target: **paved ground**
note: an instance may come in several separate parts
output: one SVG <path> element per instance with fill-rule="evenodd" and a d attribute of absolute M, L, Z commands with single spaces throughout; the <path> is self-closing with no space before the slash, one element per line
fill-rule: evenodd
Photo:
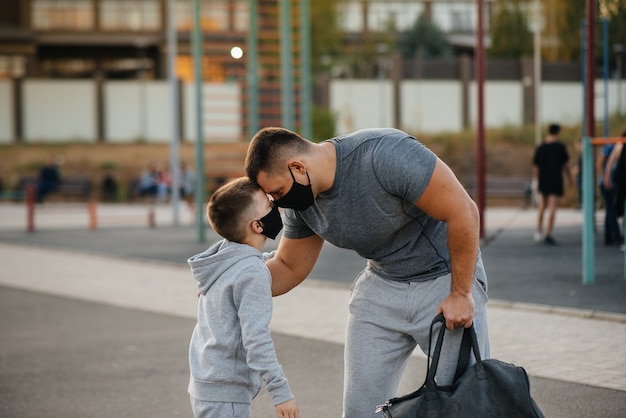
<path fill-rule="evenodd" d="M 186 393 L 187 370 L 186 351 L 195 313 L 194 286 L 184 260 L 204 248 L 217 237 L 209 231 L 206 243 L 198 243 L 187 213 L 181 211 L 181 227 L 166 226 L 171 216 L 167 207 L 157 209 L 157 229 L 146 229 L 145 207 L 100 207 L 100 229 L 89 231 L 82 207 L 40 208 L 36 218 L 36 233 L 25 233 L 25 213 L 20 206 L 2 205 L 0 213 L 0 417 L 106 417 L 115 416 L 148 417 L 191 416 Z M 552 248 L 532 242 L 533 211 L 491 209 L 486 213 L 488 239 L 482 247 L 490 285 L 490 325 L 493 357 L 524 366 L 531 377 L 533 395 L 548 417 L 626 417 L 626 286 L 623 253 L 616 248 L 597 245 L 595 284 L 581 284 L 580 212 L 561 211 L 556 236 L 562 244 Z M 278 354 L 305 417 L 340 416 L 344 333 L 349 284 L 364 262 L 348 252 L 327 245 L 311 279 L 287 295 L 275 299 L 275 311 L 272 326 Z M 403 382 L 402 391 L 409 391 L 423 382 L 424 356 L 416 353 Z M 270 399 L 264 391 L 253 404 L 254 417 L 273 417 Z"/>

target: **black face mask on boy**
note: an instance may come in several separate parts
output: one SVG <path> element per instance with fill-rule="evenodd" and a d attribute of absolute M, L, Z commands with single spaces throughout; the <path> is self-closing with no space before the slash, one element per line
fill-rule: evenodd
<path fill-rule="evenodd" d="M 309 181 L 309 185 L 304 185 L 297 183 L 291 169 L 288 167 L 293 180 L 293 184 L 290 190 L 280 199 L 274 201 L 274 204 L 283 208 L 289 208 L 302 211 L 310 207 L 314 202 L 314 198 L 311 183 L 308 173 L 306 171 L 307 178 Z"/>
<path fill-rule="evenodd" d="M 282 219 L 280 215 L 278 207 L 274 205 L 269 213 L 257 221 L 260 223 L 263 229 L 262 234 L 271 239 L 275 239 L 281 230 L 283 226 Z"/>

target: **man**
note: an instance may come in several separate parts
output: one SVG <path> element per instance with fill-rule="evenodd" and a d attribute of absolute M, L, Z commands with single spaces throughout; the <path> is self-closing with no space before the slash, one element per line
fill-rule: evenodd
<path fill-rule="evenodd" d="M 486 278 L 479 251 L 479 216 L 476 206 L 449 168 L 429 150 L 406 133 L 393 129 L 369 129 L 315 144 L 286 129 L 268 127 L 258 132 L 252 140 L 246 158 L 246 172 L 284 211 L 284 232 L 275 257 L 266 263 L 272 275 L 273 295 L 283 294 L 301 283 L 313 268 L 325 240 L 338 247 L 352 249 L 369 261 L 353 284 L 346 340 L 344 380 L 344 418 L 376 417 L 375 406 L 396 395 L 399 383 L 410 354 L 417 345 L 427 351 L 429 326 L 435 314 L 444 313 L 449 334 L 445 340 L 437 380 L 440 385 L 452 382 L 463 327 L 469 327 L 474 321 L 482 354 L 489 356 L 486 303 Z"/>
<path fill-rule="evenodd" d="M 553 232 L 556 214 L 560 199 L 564 193 L 563 174 L 564 172 L 570 185 L 573 181 L 568 166 L 569 156 L 566 147 L 557 139 L 560 131 L 560 125 L 556 124 L 551 124 L 548 130 L 548 134 L 544 142 L 536 148 L 533 160 L 533 177 L 536 181 L 538 186 L 538 190 L 541 196 L 538 209 L 537 224 L 534 240 L 538 243 L 542 241 L 550 245 L 556 245 L 557 243 L 553 237 Z M 547 209 L 548 213 L 548 217 L 545 236 L 543 232 L 543 225 L 544 213 Z"/>

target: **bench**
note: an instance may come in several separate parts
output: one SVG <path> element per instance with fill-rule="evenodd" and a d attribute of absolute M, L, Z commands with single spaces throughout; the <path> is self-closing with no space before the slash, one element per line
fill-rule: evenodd
<path fill-rule="evenodd" d="M 531 182 L 529 178 L 519 177 L 509 177 L 487 176 L 486 181 L 486 198 L 491 199 L 522 200 L 524 207 L 528 207 L 531 203 L 532 192 L 531 189 Z M 474 182 L 472 182 L 465 188 L 472 197 L 476 197 L 476 186 Z"/>
<path fill-rule="evenodd" d="M 23 200 L 25 195 L 24 196 L 24 191 L 18 190 L 10 189 L 8 190 L 4 190 L 0 191 L 0 201 L 10 201 L 17 202 Z"/>
<path fill-rule="evenodd" d="M 89 178 L 76 176 L 69 176 L 65 177 L 61 177 L 60 181 L 56 190 L 50 193 L 47 197 L 48 198 L 55 196 L 60 198 L 78 200 L 86 202 L 88 201 L 91 195 L 91 182 Z M 37 177 L 31 176 L 22 176 L 19 180 L 16 186 L 14 194 L 19 199 L 23 199 L 26 195 L 27 186 L 32 186 L 36 188 L 38 182 Z"/>

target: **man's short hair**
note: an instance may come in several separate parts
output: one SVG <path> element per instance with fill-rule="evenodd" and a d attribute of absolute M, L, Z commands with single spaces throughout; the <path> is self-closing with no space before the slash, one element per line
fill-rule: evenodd
<path fill-rule="evenodd" d="M 559 124 L 550 124 L 549 127 L 548 131 L 550 135 L 557 135 L 560 131 L 561 128 Z"/>
<path fill-rule="evenodd" d="M 306 151 L 311 143 L 296 133 L 287 129 L 278 127 L 269 127 L 259 130 L 252 139 L 248 148 L 245 163 L 245 171 L 247 176 L 255 182 L 260 171 L 266 171 L 271 172 L 282 167 L 279 166 L 289 158 Z"/>
<path fill-rule="evenodd" d="M 226 184 L 217 189 L 213 194 L 210 199 L 207 206 L 207 217 L 210 224 L 214 231 L 227 240 L 241 243 L 245 239 L 247 224 L 254 216 L 253 212 L 254 194 L 261 189 L 247 177 L 241 177 Z"/>

